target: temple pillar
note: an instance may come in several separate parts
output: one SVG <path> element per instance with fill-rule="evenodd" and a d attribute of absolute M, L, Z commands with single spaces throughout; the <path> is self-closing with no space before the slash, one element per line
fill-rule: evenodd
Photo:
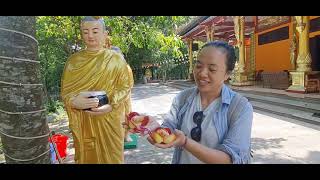
<path fill-rule="evenodd" d="M 309 46 L 309 16 L 294 16 L 296 21 L 296 30 L 297 30 L 299 34 L 299 38 L 298 55 L 296 61 L 296 70 L 290 72 L 292 78 L 292 82 L 291 86 L 286 90 L 288 91 L 302 93 L 306 93 L 306 81 L 308 74 L 312 71 L 311 67 L 311 63 L 312 61 Z"/>
<path fill-rule="evenodd" d="M 210 26 L 206 26 L 205 29 L 207 40 L 207 42 L 213 41 L 214 39 L 214 26 L 212 25 L 208 25 Z"/>
<path fill-rule="evenodd" d="M 245 45 L 244 41 L 245 25 L 245 17 L 243 16 L 234 16 L 234 28 L 235 34 L 237 41 L 237 45 L 239 49 L 239 61 L 237 62 L 236 63 L 231 79 L 230 84 L 237 86 L 252 85 L 253 83 L 249 81 L 247 75 L 245 71 Z"/>
<path fill-rule="evenodd" d="M 255 79 L 256 72 L 255 63 L 255 35 L 253 31 L 252 34 L 250 36 L 250 61 L 249 65 L 250 63 L 249 69 L 248 78 L 250 81 L 254 81 Z"/>
<path fill-rule="evenodd" d="M 188 39 L 187 41 L 188 45 L 188 49 L 189 61 L 189 74 L 188 79 L 190 80 L 194 80 L 193 71 L 193 51 L 192 49 L 193 39 Z"/>

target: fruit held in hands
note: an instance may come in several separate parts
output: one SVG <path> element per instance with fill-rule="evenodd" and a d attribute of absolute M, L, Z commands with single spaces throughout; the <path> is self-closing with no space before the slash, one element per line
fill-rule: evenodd
<path fill-rule="evenodd" d="M 150 121 L 150 120 L 149 116 L 145 116 L 138 114 L 140 113 L 134 112 L 130 112 L 132 113 L 129 113 L 127 117 L 128 123 L 130 129 L 133 129 L 133 131 L 138 132 L 144 128 L 141 127 L 145 127 Z"/>
<path fill-rule="evenodd" d="M 145 126 L 149 123 L 150 119 L 149 121 L 149 116 L 144 116 L 144 117 L 141 123 L 141 126 Z"/>
<path fill-rule="evenodd" d="M 161 143 L 168 144 L 174 141 L 176 138 L 175 134 L 171 133 L 171 130 L 168 128 L 158 128 L 153 132 L 152 132 L 151 136 L 156 143 Z"/>
<path fill-rule="evenodd" d="M 163 128 L 160 128 L 155 131 L 161 136 L 164 137 L 169 136 L 169 132 Z"/>
<path fill-rule="evenodd" d="M 129 121 L 128 124 L 130 129 L 132 129 L 136 128 L 135 124 L 132 123 L 134 122 Z"/>
<path fill-rule="evenodd" d="M 128 114 L 127 119 L 130 120 L 135 116 L 139 116 L 139 113 L 135 112 L 132 112 Z"/>
<path fill-rule="evenodd" d="M 158 144 L 163 142 L 163 137 L 159 134 L 156 132 L 152 132 L 151 136 L 156 143 L 158 143 Z"/>
<path fill-rule="evenodd" d="M 176 138 L 175 134 L 171 134 L 169 135 L 164 137 L 163 139 L 163 143 L 168 144 L 174 141 Z"/>

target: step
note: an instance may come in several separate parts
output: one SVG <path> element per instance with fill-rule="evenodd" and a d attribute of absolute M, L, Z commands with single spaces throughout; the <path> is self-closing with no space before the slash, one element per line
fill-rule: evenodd
<path fill-rule="evenodd" d="M 248 98 L 250 102 L 252 102 L 254 108 L 263 111 L 295 119 L 314 124 L 320 123 L 320 118 L 312 116 L 313 115 L 320 112 L 320 103 L 318 99 L 308 98 L 302 98 L 289 96 L 285 94 L 277 94 L 268 92 L 252 91 L 247 91 L 234 89 L 234 91 L 238 92 Z M 186 81 L 175 81 L 166 83 L 166 85 L 180 89 L 185 89 L 194 86 L 194 83 Z"/>
<path fill-rule="evenodd" d="M 292 104 L 291 102 L 297 101 L 299 102 L 298 106 L 305 107 L 307 103 L 307 109 L 308 108 L 310 108 L 316 110 L 320 110 L 320 99 L 315 98 L 303 97 L 305 98 L 299 97 L 295 97 L 289 96 L 285 94 L 279 94 L 268 92 L 263 92 L 252 90 L 249 91 L 241 90 L 236 89 L 232 88 L 234 91 L 247 95 L 247 94 L 254 95 L 259 95 L 264 97 L 268 97 L 272 98 L 273 96 L 273 100 L 278 98 L 279 99 L 284 99 L 289 100 L 288 103 L 288 104 Z M 175 86 L 180 88 L 191 87 L 195 86 L 195 84 L 189 81 L 172 81 L 174 82 L 169 82 L 165 84 Z M 305 102 L 307 102 L 306 103 L 302 103 Z M 254 96 L 257 97 L 259 96 Z"/>
<path fill-rule="evenodd" d="M 287 94 L 284 92 L 279 93 L 269 92 L 264 92 L 253 89 L 247 90 L 241 90 L 237 88 L 231 87 L 234 91 L 247 93 L 259 95 L 274 97 L 284 98 L 288 99 L 295 100 L 299 99 L 299 101 L 314 103 L 318 104 L 320 101 L 320 99 L 318 98 L 306 97 L 302 94 L 298 94 L 294 93 Z"/>
<path fill-rule="evenodd" d="M 189 84 L 183 83 L 178 83 L 170 82 L 166 82 L 168 83 L 163 83 L 163 85 L 165 85 L 176 88 L 182 90 L 195 86 L 196 85 L 194 85 L 190 83 L 191 84 L 187 83 Z"/>
<path fill-rule="evenodd" d="M 320 111 L 320 100 L 316 99 L 308 98 L 304 98 L 294 97 L 288 96 L 284 94 L 267 93 L 263 92 L 253 91 L 233 90 L 240 93 L 249 98 L 262 100 L 265 101 L 275 102 L 294 107 L 308 108 L 314 111 Z M 195 86 L 195 84 L 188 82 L 189 83 L 181 82 L 169 82 L 167 85 L 176 87 L 180 89 L 183 89 Z"/>
<path fill-rule="evenodd" d="M 239 93 L 246 97 L 250 100 L 259 101 L 259 102 L 263 102 L 275 105 L 281 105 L 285 107 L 293 109 L 306 110 L 313 113 L 320 112 L 320 102 L 317 103 L 311 102 L 302 101 L 300 98 L 293 99 L 291 98 L 287 98 L 285 95 L 276 97 L 267 95 L 263 95 L 251 94 L 251 92 L 242 92 L 244 91 L 240 92 Z"/>
<path fill-rule="evenodd" d="M 288 96 L 284 94 L 267 93 L 263 92 L 251 91 L 235 90 L 249 99 L 272 104 L 280 104 L 289 108 L 293 108 L 302 110 L 306 109 L 310 112 L 317 113 L 315 112 L 320 112 L 320 101 L 317 99 L 305 98 L 301 98 Z M 176 82 L 169 82 L 165 84 L 179 89 L 184 89 L 189 88 L 195 86 L 193 83 L 187 82 L 189 83 L 182 82 L 178 82 L 174 81 Z"/>
<path fill-rule="evenodd" d="M 171 84 L 184 85 L 195 85 L 195 83 L 190 81 L 168 81 L 167 83 Z"/>
<path fill-rule="evenodd" d="M 255 101 L 250 101 L 251 105 L 252 103 L 253 108 L 259 110 L 272 113 L 275 114 L 286 117 L 303 121 L 309 123 L 317 125 L 320 125 L 320 118 L 318 118 L 313 116 L 312 117 L 313 113 L 295 109 L 288 109 L 288 108 L 277 105 L 272 105 Z"/>

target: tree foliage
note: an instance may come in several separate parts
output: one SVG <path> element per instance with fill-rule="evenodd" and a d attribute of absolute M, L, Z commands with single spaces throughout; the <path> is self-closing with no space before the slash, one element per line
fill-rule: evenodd
<path fill-rule="evenodd" d="M 142 65 L 147 63 L 156 64 L 163 64 L 181 56 L 186 52 L 186 47 L 182 41 L 175 33 L 177 27 L 189 21 L 190 16 L 103 16 L 107 25 L 111 28 L 110 36 L 113 45 L 119 47 L 124 54 L 126 59 L 133 69 L 137 80 L 143 78 L 137 73 L 142 71 Z M 81 40 L 80 29 L 81 16 L 41 16 L 37 18 L 37 38 L 39 42 L 39 55 L 41 63 L 41 70 L 47 89 L 49 97 L 56 100 L 59 96 L 61 74 L 62 74 L 65 62 L 70 55 L 77 50 L 78 47 L 85 48 Z M 168 70 L 169 66 L 162 66 L 162 70 Z"/>

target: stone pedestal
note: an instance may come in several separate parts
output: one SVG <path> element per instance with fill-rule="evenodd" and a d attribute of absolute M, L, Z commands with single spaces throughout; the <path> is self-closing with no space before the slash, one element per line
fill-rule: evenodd
<path fill-rule="evenodd" d="M 234 71 L 234 75 L 233 75 L 231 80 L 230 83 L 231 85 L 236 86 L 248 86 L 253 85 L 253 82 L 252 81 L 248 81 L 248 77 L 245 73 L 235 72 Z"/>
<path fill-rule="evenodd" d="M 292 84 L 286 91 L 290 92 L 301 93 L 305 93 L 306 91 L 305 84 L 305 80 L 306 72 L 294 71 L 295 72 L 290 72 L 292 79 Z"/>

